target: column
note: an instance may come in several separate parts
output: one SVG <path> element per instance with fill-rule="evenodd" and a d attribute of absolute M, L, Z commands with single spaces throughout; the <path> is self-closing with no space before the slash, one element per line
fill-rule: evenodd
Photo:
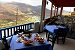
<path fill-rule="evenodd" d="M 58 14 L 58 7 L 55 9 L 57 9 L 56 12 L 56 17 Z"/>
<path fill-rule="evenodd" d="M 52 9 L 53 5 L 52 3 L 51 6 L 50 17 L 52 17 L 52 11 L 53 7 Z"/>
<path fill-rule="evenodd" d="M 45 17 L 45 13 L 46 5 L 46 0 L 42 0 L 42 4 L 41 13 L 41 20 L 39 24 L 39 32 L 42 32 L 43 31 L 44 23 L 43 21 Z"/>
<path fill-rule="evenodd" d="M 42 0 L 42 4 L 41 15 L 41 21 L 44 20 L 45 16 L 45 12 L 46 6 L 46 0 Z"/>
<path fill-rule="evenodd" d="M 60 18 L 62 24 L 63 22 L 64 24 L 63 16 L 62 18 L 62 13 L 63 7 L 61 7 L 60 14 L 61 20 Z"/>
<path fill-rule="evenodd" d="M 63 7 L 61 7 L 60 14 L 61 17 L 62 15 L 62 13 Z"/>
<path fill-rule="evenodd" d="M 56 6 L 53 8 L 55 9 L 54 12 L 54 16 L 56 16 Z"/>

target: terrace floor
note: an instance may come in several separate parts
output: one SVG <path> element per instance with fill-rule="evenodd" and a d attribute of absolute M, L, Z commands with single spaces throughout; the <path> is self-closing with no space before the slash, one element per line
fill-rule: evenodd
<path fill-rule="evenodd" d="M 66 38 L 66 40 L 65 44 L 59 43 L 60 44 L 55 43 L 54 48 L 54 50 L 75 50 L 75 40 L 74 39 Z M 41 33 L 41 36 L 45 38 L 46 38 L 45 35 L 45 33 Z M 60 42 L 61 42 L 61 41 L 60 40 Z"/>

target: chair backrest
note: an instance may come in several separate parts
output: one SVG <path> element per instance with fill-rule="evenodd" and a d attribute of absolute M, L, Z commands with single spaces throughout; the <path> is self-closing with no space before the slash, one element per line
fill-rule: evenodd
<path fill-rule="evenodd" d="M 65 38 L 68 32 L 68 29 L 66 28 L 59 28 L 58 30 L 58 34 L 57 35 L 61 36 L 65 36 Z"/>
<path fill-rule="evenodd" d="M 52 50 L 53 50 L 54 45 L 56 40 L 56 34 L 55 33 L 51 33 L 49 32 L 47 40 L 51 42 L 52 44 Z"/>
<path fill-rule="evenodd" d="M 49 32 L 48 30 L 44 29 L 44 32 L 46 32 L 46 37 L 48 42 L 49 40 L 52 44 L 51 43 L 52 49 L 53 50 L 54 45 L 56 40 L 56 34 L 54 33 Z"/>
<path fill-rule="evenodd" d="M 8 43 L 6 39 L 6 37 L 5 35 L 3 39 L 2 37 L 2 43 L 4 44 L 5 48 L 5 50 L 8 50 L 9 48 Z"/>
<path fill-rule="evenodd" d="M 2 44 L 2 40 L 0 40 L 0 50 L 3 50 L 5 48 L 3 42 Z"/>

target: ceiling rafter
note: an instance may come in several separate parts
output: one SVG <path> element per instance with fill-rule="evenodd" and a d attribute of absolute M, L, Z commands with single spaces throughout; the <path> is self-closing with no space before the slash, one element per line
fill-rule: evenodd
<path fill-rule="evenodd" d="M 75 7 L 75 0 L 50 0 L 53 4 L 59 7 L 63 6 L 64 7 Z"/>

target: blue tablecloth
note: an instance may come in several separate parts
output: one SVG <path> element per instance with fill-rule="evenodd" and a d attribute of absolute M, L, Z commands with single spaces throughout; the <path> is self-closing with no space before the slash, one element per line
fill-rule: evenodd
<path fill-rule="evenodd" d="M 24 44 L 16 42 L 16 40 L 19 38 L 15 35 L 13 35 L 12 40 L 10 44 L 10 49 L 13 50 L 51 50 L 51 45 L 48 43 L 50 42 L 48 42 L 44 39 L 45 44 L 44 42 L 44 44 L 40 44 L 40 43 L 36 41 L 32 42 L 35 44 L 33 45 L 25 46 Z M 29 39 L 34 40 L 34 35 L 36 34 L 32 34 L 31 38 Z"/>
<path fill-rule="evenodd" d="M 65 28 L 65 27 L 58 25 L 60 26 L 52 25 L 47 25 L 43 28 L 45 29 L 52 33 L 54 33 L 54 29 L 55 30 L 57 31 L 59 27 L 60 28 Z"/>

